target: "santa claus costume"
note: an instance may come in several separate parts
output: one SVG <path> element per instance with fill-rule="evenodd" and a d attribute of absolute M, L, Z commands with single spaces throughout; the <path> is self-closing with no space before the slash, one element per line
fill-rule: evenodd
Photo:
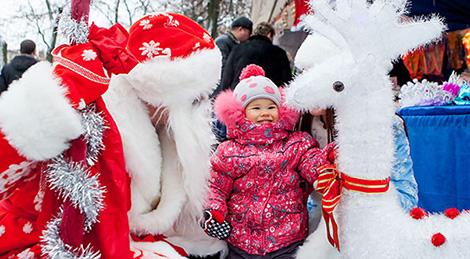
<path fill-rule="evenodd" d="M 153 236 L 184 248 L 186 254 L 205 255 L 212 254 L 225 248 L 224 243 L 206 236 L 199 226 L 198 220 L 202 213 L 207 191 L 207 180 L 209 176 L 209 160 L 214 139 L 210 130 L 210 103 L 208 97 L 218 82 L 221 68 L 221 55 L 209 34 L 195 22 L 182 15 L 171 13 L 155 13 L 144 16 L 131 26 L 127 48 L 140 62 L 129 74 L 114 77 L 105 96 L 105 101 L 119 128 L 123 142 L 126 165 L 131 178 L 131 209 L 129 215 L 129 223 L 135 240 L 141 240 Z M 168 115 L 168 121 L 165 127 L 155 127 L 149 115 L 149 109 L 165 110 Z M 146 251 L 159 249 L 154 248 L 155 242 L 142 242 L 134 245 Z"/>
<path fill-rule="evenodd" d="M 128 33 L 122 26 L 116 25 L 107 30 L 92 25 L 89 29 L 85 18 L 90 10 L 87 1 L 72 1 L 72 12 L 72 17 L 64 16 L 61 25 L 72 44 L 62 45 L 53 50 L 53 64 L 42 62 L 32 67 L 0 97 L 0 256 L 11 258 L 33 258 L 37 257 L 64 258 L 133 258 L 130 246 L 127 212 L 130 206 L 129 178 L 125 168 L 120 134 L 101 97 L 108 87 L 110 79 L 108 73 L 125 73 L 138 62 L 124 50 Z"/>
<path fill-rule="evenodd" d="M 85 257 L 132 258 L 129 244 L 127 212 L 130 205 L 129 196 L 129 180 L 126 171 L 119 132 L 101 97 L 108 87 L 109 77 L 99 56 L 100 50 L 89 41 L 81 44 L 59 46 L 53 52 L 54 60 L 53 65 L 43 62 L 30 68 L 0 99 L 1 158 L 0 163 L 1 186 L 0 191 L 3 199 L 0 203 L 0 222 L 2 230 L 0 237 L 0 254 L 7 256 L 13 255 L 22 256 L 26 255 L 59 258 Z"/>

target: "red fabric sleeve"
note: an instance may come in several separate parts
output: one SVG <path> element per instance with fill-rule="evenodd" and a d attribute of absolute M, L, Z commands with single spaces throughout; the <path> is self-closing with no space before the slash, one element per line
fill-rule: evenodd
<path fill-rule="evenodd" d="M 317 169 L 321 166 L 326 165 L 331 163 L 328 159 L 329 154 L 333 151 L 334 147 L 334 143 L 330 143 L 322 149 L 318 148 L 318 143 L 311 137 L 310 140 L 306 140 L 303 144 L 306 151 L 302 153 L 299 161 L 298 170 L 301 175 L 309 184 L 313 184 L 318 177 Z"/>
<path fill-rule="evenodd" d="M 220 212 L 225 218 L 227 214 L 227 206 L 226 202 L 232 190 L 233 186 L 233 179 L 229 167 L 225 161 L 219 157 L 218 153 L 216 153 L 211 160 L 211 176 L 209 182 L 209 196 L 208 201 L 206 207 L 208 210 L 212 210 Z"/>

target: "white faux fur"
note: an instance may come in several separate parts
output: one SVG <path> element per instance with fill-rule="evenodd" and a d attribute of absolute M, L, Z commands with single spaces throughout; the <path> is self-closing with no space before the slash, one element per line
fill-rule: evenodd
<path fill-rule="evenodd" d="M 127 165 L 133 181 L 136 175 L 146 180 L 148 184 L 158 184 L 153 177 L 161 173 L 161 193 L 157 204 L 148 203 L 140 207 L 146 210 L 132 210 L 129 214 L 131 227 L 134 232 L 141 233 L 165 234 L 170 240 L 192 254 L 212 254 L 225 248 L 224 242 L 209 237 L 201 229 L 198 222 L 207 194 L 207 180 L 210 174 L 209 160 L 214 139 L 210 129 L 210 103 L 207 97 L 219 80 L 221 64 L 220 51 L 216 48 L 211 50 L 203 50 L 183 59 L 171 60 L 154 60 L 137 65 L 125 78 L 124 83 L 126 90 L 117 92 L 115 98 L 123 102 L 115 102 L 115 108 L 109 107 L 117 114 L 112 114 L 115 118 L 123 138 L 126 163 L 136 164 L 136 166 Z M 168 131 L 159 131 L 161 146 L 151 141 L 146 143 L 147 135 L 156 135 L 153 128 L 153 132 L 141 125 L 149 123 L 148 114 L 137 107 L 142 100 L 156 107 L 163 107 L 168 111 L 169 117 Z M 156 157 L 155 152 L 149 152 L 149 147 L 160 148 L 163 156 L 163 168 L 161 159 L 151 167 L 149 162 Z M 132 196 L 139 196 L 140 188 L 133 182 Z M 144 116 L 146 119 L 135 123 L 126 118 Z M 149 201 L 143 199 L 131 197 L 134 204 L 139 199 L 144 203 Z M 110 92 L 115 91 L 112 79 Z M 125 148 L 132 143 L 136 148 Z M 136 133 L 129 134 L 133 126 Z M 133 103 L 130 107 L 123 101 Z M 148 171 L 143 164 L 149 164 Z M 105 98 L 109 106 L 109 101 Z"/>
<path fill-rule="evenodd" d="M 365 0 L 337 0 L 335 10 L 329 6 L 326 0 L 315 0 L 310 3 L 315 11 L 314 19 L 307 19 L 306 23 L 316 32 L 321 34 L 340 47 L 340 52 L 333 56 L 320 60 L 310 69 L 294 80 L 286 94 L 288 102 L 299 109 L 305 110 L 317 107 L 334 107 L 336 111 L 336 120 L 338 153 L 337 162 L 340 171 L 354 177 L 369 179 L 384 179 L 390 176 L 393 153 L 392 122 L 394 111 L 390 80 L 387 75 L 391 60 L 409 50 L 439 38 L 445 27 L 439 18 L 434 17 L 428 20 L 409 21 L 405 23 L 399 22 L 407 1 L 400 0 L 392 1 L 377 0 L 370 4 Z M 326 241 L 324 228 L 321 224 L 318 229 L 298 252 L 298 258 L 346 258 L 470 258 L 470 216 L 466 211 L 453 220 L 441 214 L 433 215 L 421 220 L 414 220 L 402 210 L 394 190 L 390 190 L 383 194 L 364 194 L 343 189 L 340 205 L 334 210 L 339 227 L 339 239 L 341 246 L 341 253 L 337 253 Z M 433 234 L 441 232 L 446 237 L 446 241 L 441 247 L 435 247 L 431 241 Z M 336 80 L 344 83 L 344 90 L 340 92 L 333 91 L 333 84 Z M 328 32 L 325 27 L 333 31 Z"/>
<path fill-rule="evenodd" d="M 296 54 L 295 61 L 295 66 L 303 70 L 308 69 L 314 67 L 315 63 L 320 63 L 326 59 L 333 56 L 339 52 L 339 48 L 333 44 L 327 39 L 319 33 L 312 32 L 312 34 L 308 35 L 300 47 Z"/>
<path fill-rule="evenodd" d="M 181 167 L 177 158 L 176 147 L 173 138 L 166 129 L 163 129 L 158 131 L 160 141 L 163 152 L 163 157 L 161 189 L 161 199 L 155 209 L 147 213 L 130 219 L 130 226 L 133 233 L 146 234 L 159 234 L 167 232 L 176 222 L 187 199 L 183 184 L 182 185 L 183 179 Z"/>
<path fill-rule="evenodd" d="M 69 147 L 69 141 L 79 137 L 83 132 L 80 115 L 74 110 L 65 95 L 67 90 L 59 84 L 58 79 L 53 75 L 51 65 L 46 62 L 41 62 L 29 68 L 23 75 L 21 79 L 13 82 L 7 91 L 2 94 L 0 98 L 0 128 L 6 137 L 8 141 L 19 153 L 28 159 L 37 161 L 46 160 L 55 157 Z"/>
<path fill-rule="evenodd" d="M 183 182 L 189 203 L 192 207 L 192 216 L 200 215 L 205 201 L 207 188 L 207 180 L 209 176 L 209 161 L 211 149 L 214 139 L 210 129 L 210 105 L 207 97 L 216 86 L 220 76 L 221 62 L 221 55 L 218 48 L 202 50 L 184 58 L 172 60 L 166 60 L 156 59 L 137 65 L 128 75 L 129 80 L 141 99 L 155 106 L 164 106 L 169 112 L 169 127 L 174 136 L 179 160 L 183 171 Z"/>
<path fill-rule="evenodd" d="M 131 226 L 142 215 L 151 211 L 158 202 L 160 197 L 160 186 L 161 166 L 162 160 L 159 140 L 157 135 L 148 115 L 146 108 L 127 81 L 124 75 L 117 75 L 112 77 L 109 89 L 103 97 L 109 111 L 113 117 L 118 127 L 122 139 L 125 158 L 126 166 L 131 178 L 131 209 L 129 213 L 130 221 Z"/>
<path fill-rule="evenodd" d="M 173 60 L 153 59 L 137 65 L 128 75 L 129 80 L 135 89 L 139 97 L 143 100 L 156 106 L 176 106 L 183 103 L 191 103 L 197 97 L 211 94 L 216 85 L 219 80 L 221 67 L 221 54 L 218 48 L 206 49 L 197 52 L 188 57 Z"/>

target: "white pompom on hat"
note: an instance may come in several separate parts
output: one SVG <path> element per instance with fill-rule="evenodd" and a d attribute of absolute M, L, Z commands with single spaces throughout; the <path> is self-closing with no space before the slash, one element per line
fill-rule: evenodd
<path fill-rule="evenodd" d="M 242 104 L 243 108 L 244 108 L 251 102 L 257 99 L 264 98 L 272 100 L 275 104 L 279 106 L 281 102 L 281 96 L 280 92 L 278 88 L 269 78 L 265 77 L 265 73 L 263 69 L 259 66 L 252 64 L 250 64 L 243 69 L 240 76 L 240 81 L 235 88 L 233 92 L 235 96 Z"/>

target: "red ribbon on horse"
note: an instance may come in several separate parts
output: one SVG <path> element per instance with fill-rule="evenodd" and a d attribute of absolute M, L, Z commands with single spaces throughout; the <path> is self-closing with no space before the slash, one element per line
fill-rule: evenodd
<path fill-rule="evenodd" d="M 340 246 L 338 232 L 338 226 L 333 214 L 334 210 L 340 201 L 343 187 L 349 190 L 367 193 L 385 193 L 389 187 L 390 177 L 382 180 L 371 180 L 352 177 L 338 170 L 335 165 L 328 165 L 318 168 L 319 177 L 315 182 L 316 186 L 315 189 L 322 194 L 322 210 L 327 229 L 327 237 L 330 243 L 340 251 Z M 330 222 L 331 224 L 331 230 L 330 227 Z"/>

